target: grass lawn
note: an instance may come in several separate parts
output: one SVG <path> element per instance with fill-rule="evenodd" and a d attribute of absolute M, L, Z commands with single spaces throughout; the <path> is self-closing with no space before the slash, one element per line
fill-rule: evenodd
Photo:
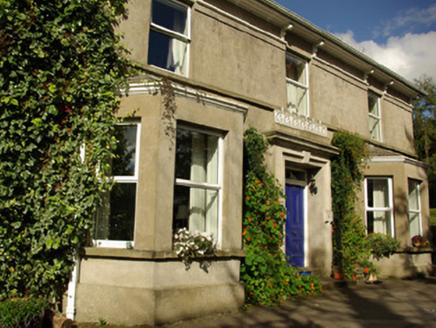
<path fill-rule="evenodd" d="M 432 208 L 431 210 L 430 208 L 430 225 L 436 225 L 436 208 Z"/>

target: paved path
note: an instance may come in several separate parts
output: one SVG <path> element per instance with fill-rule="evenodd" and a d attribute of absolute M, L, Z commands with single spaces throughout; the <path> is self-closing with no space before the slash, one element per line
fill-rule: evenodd
<path fill-rule="evenodd" d="M 169 328 L 248 327 L 284 327 L 343 328 L 406 327 L 436 327 L 436 278 L 430 278 L 422 280 L 405 281 L 401 280 L 387 280 L 379 285 L 366 285 L 362 282 L 358 282 L 357 285 L 341 288 L 335 288 L 325 291 L 322 296 L 307 297 L 285 303 L 279 307 L 264 308 L 260 307 L 252 307 L 245 311 L 238 313 L 211 317 L 165 326 Z"/>

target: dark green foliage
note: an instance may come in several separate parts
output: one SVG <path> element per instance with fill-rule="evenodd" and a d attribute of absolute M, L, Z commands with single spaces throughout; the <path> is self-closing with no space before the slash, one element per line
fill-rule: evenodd
<path fill-rule="evenodd" d="M 116 12 L 122 14 L 125 0 L 98 1 L 94 0 L 1 0 L 0 5 L 0 234 L 0 299 L 24 296 L 27 289 L 31 295 L 41 295 L 52 299 L 59 298 L 65 290 L 73 264 L 73 256 L 77 248 L 83 244 L 92 225 L 92 218 L 100 199 L 99 192 L 107 186 L 104 177 L 108 170 L 112 152 L 117 144 L 111 136 L 116 120 L 113 115 L 119 103 L 115 92 L 125 80 L 128 64 L 122 57 L 123 50 L 118 44 L 119 39 L 113 30 L 117 20 Z M 86 144 L 86 158 L 82 160 L 80 150 Z"/>
<path fill-rule="evenodd" d="M 245 181 L 243 235 L 244 248 L 246 252 L 246 257 L 241 269 L 241 278 L 245 283 L 247 301 L 252 304 L 272 305 L 283 301 L 292 296 L 302 294 L 319 293 L 321 288 L 319 282 L 315 277 L 309 276 L 299 277 L 297 269 L 290 266 L 285 260 L 285 256 L 282 249 L 284 234 L 284 226 L 286 218 L 286 210 L 282 202 L 285 197 L 280 186 L 272 174 L 268 173 L 263 162 L 268 145 L 264 137 L 252 127 L 245 132 L 245 144 L 246 176 Z"/>
<path fill-rule="evenodd" d="M 416 81 L 417 86 L 427 93 L 426 96 L 416 101 L 414 105 L 413 119 L 414 129 L 414 136 L 415 148 L 419 159 L 428 164 L 428 174 L 430 197 L 430 207 L 435 208 L 436 206 L 436 86 L 431 78 L 425 77 L 420 80 Z"/>
<path fill-rule="evenodd" d="M 45 311 L 48 307 L 48 303 L 43 299 L 31 297 L 25 297 L 16 299 L 1 301 L 0 304 L 0 328 L 34 327 L 38 327 L 42 320 Z"/>

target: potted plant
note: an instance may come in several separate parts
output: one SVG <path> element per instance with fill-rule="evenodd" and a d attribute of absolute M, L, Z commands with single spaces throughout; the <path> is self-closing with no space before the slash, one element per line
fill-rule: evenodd
<path fill-rule="evenodd" d="M 420 235 L 414 235 L 411 240 L 414 247 L 422 248 L 427 246 L 428 244 L 428 240 L 424 237 Z"/>
<path fill-rule="evenodd" d="M 367 235 L 367 244 L 371 254 L 375 259 L 379 260 L 384 257 L 389 258 L 398 249 L 400 245 L 399 241 L 388 234 L 372 233 Z"/>
<path fill-rule="evenodd" d="M 342 280 L 345 279 L 345 278 L 342 268 L 338 266 L 334 266 L 333 271 L 333 278 L 338 280 Z"/>
<path fill-rule="evenodd" d="M 178 256 L 182 261 L 185 265 L 187 270 L 190 268 L 191 264 L 195 258 L 202 258 L 206 256 L 215 254 L 216 250 L 216 245 L 214 242 L 212 235 L 204 232 L 192 232 L 184 228 L 178 230 L 174 236 L 174 248 Z M 203 260 L 202 261 L 199 266 L 207 270 L 208 265 L 207 261 Z"/>

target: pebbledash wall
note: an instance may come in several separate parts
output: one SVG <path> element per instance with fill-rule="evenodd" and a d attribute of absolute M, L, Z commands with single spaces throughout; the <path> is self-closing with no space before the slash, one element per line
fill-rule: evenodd
<path fill-rule="evenodd" d="M 410 238 L 415 233 L 427 235 L 429 231 L 428 189 L 425 166 L 416 160 L 413 145 L 412 100 L 421 94 L 411 83 L 298 16 L 270 0 L 130 0 L 128 18 L 119 26 L 132 59 L 143 71 L 143 75 L 131 78 L 130 89 L 122 90 L 120 116 L 128 116 L 117 134 L 123 146 L 122 160 L 114 165 L 115 186 L 97 220 L 92 246 L 83 248 L 68 295 L 67 312 L 79 322 L 96 322 L 100 317 L 114 324 L 161 324 L 219 312 L 235 311 L 244 304 L 244 288 L 239 275 L 240 263 L 244 255 L 241 238 L 243 197 L 243 133 L 251 125 L 268 136 L 271 144 L 266 160 L 269 168 L 284 187 L 297 187 L 303 200 L 298 209 L 302 236 L 283 247 L 299 253 L 298 264 L 322 276 L 330 276 L 332 255 L 331 230 L 332 213 L 330 183 L 330 159 L 338 152 L 330 143 L 334 131 L 343 130 L 358 134 L 367 140 L 371 160 L 367 165 L 364 184 L 360 192 L 359 210 L 367 222 L 368 232 L 394 234 L 402 243 L 402 251 L 377 266 L 382 274 L 399 276 L 428 271 L 431 267 L 430 253 L 411 247 Z M 219 250 L 210 260 L 211 265 L 205 272 L 196 261 L 188 271 L 173 250 L 173 234 L 180 226 L 213 233 Z M 171 85 L 170 107 L 163 105 L 168 96 L 167 83 Z M 297 211 L 289 205 L 288 214 Z"/>

